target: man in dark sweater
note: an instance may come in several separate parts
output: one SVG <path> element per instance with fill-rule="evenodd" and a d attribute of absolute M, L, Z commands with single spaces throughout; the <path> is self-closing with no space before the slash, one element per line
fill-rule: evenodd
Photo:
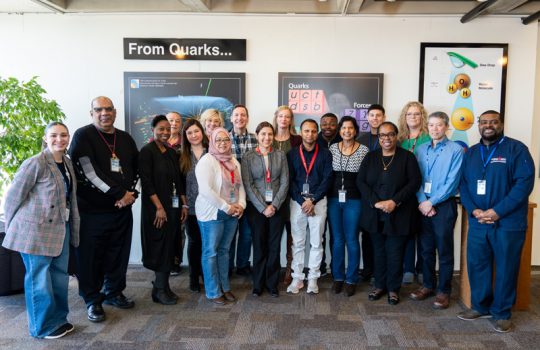
<path fill-rule="evenodd" d="M 534 166 L 532 158 L 526 146 L 523 143 L 503 135 L 503 118 L 498 112 L 490 110 L 481 115 L 478 123 L 482 141 L 469 149 L 465 155 L 460 190 L 462 203 L 467 212 L 469 223 L 467 246 L 467 266 L 471 289 L 471 300 L 472 308 L 459 314 L 459 318 L 467 321 L 483 318 L 494 318 L 494 331 L 501 332 L 512 331 L 511 310 L 516 298 L 517 279 L 527 223 L 528 199 L 534 185 Z M 495 268 L 495 281 L 493 284 L 493 272 Z"/>
<path fill-rule="evenodd" d="M 79 129 L 74 134 L 70 149 L 70 156 L 76 168 L 78 184 L 77 198 L 81 219 L 80 244 L 76 252 L 77 268 L 77 276 L 79 280 L 79 293 L 83 298 L 87 307 L 88 319 L 93 322 L 100 322 L 106 319 L 102 303 L 125 309 L 134 307 L 134 302 L 123 295 L 126 284 L 126 275 L 131 245 L 133 221 L 131 207 L 137 196 L 135 188 L 138 178 L 137 162 L 138 152 L 135 142 L 129 134 L 114 127 L 116 111 L 110 98 L 99 96 L 92 101 L 90 113 L 93 123 Z"/>

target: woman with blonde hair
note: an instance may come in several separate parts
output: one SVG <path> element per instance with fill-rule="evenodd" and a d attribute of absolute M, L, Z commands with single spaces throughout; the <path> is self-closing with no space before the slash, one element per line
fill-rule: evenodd
<path fill-rule="evenodd" d="M 422 103 L 415 101 L 410 101 L 402 109 L 398 123 L 399 128 L 398 141 L 402 148 L 406 149 L 414 154 L 419 145 L 430 141 L 429 134 L 427 128 L 427 120 L 428 114 Z M 420 251 L 419 247 L 415 250 L 417 233 L 413 232 L 407 243 L 404 258 L 404 270 L 403 283 L 408 284 L 413 282 L 415 274 L 418 274 L 418 282 L 422 283 L 421 278 L 423 260 L 419 253 L 416 260 L 416 250 Z M 420 216 L 418 211 L 416 220 L 420 221 Z"/>
<path fill-rule="evenodd" d="M 286 105 L 283 105 L 278 107 L 274 113 L 273 126 L 275 133 L 274 139 L 272 144 L 272 148 L 282 151 L 286 154 L 294 147 L 301 145 L 302 141 L 301 136 L 297 135 L 294 124 L 294 114 L 290 107 Z M 291 227 L 289 205 L 289 198 L 287 198 L 283 205 L 283 215 L 285 219 L 286 237 L 286 271 L 284 281 L 287 286 L 292 282 L 292 272 L 291 268 L 292 260 L 292 242 Z"/>
<path fill-rule="evenodd" d="M 222 114 L 219 110 L 215 109 L 206 109 L 200 116 L 200 122 L 207 136 L 209 137 L 214 129 L 220 127 L 224 127 L 224 119 Z"/>

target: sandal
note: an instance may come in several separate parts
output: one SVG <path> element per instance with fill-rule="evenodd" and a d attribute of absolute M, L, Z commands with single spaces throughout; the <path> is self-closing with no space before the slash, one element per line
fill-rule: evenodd
<path fill-rule="evenodd" d="M 380 289 L 376 289 L 374 290 L 368 294 L 368 298 L 370 301 L 374 301 L 379 300 L 382 296 L 386 294 L 386 290 Z"/>
<path fill-rule="evenodd" d="M 400 301 L 399 295 L 398 294 L 394 292 L 390 292 L 388 295 L 388 303 L 391 305 L 397 305 Z"/>

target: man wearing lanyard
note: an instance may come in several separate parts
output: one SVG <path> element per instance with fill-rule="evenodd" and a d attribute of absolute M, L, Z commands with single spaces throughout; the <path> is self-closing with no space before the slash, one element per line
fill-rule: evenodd
<path fill-rule="evenodd" d="M 461 199 L 468 215 L 469 227 L 467 246 L 467 266 L 470 283 L 472 308 L 459 314 L 461 320 L 474 320 L 480 318 L 493 318 L 494 329 L 498 332 L 512 331 L 511 310 L 516 298 L 516 288 L 522 247 L 524 242 L 527 224 L 528 198 L 534 186 L 534 164 L 528 149 L 523 143 L 503 135 L 503 118 L 498 112 L 490 110 L 483 113 L 478 120 L 481 141 L 469 149 L 465 155 L 460 189 Z M 495 269 L 495 280 L 493 284 L 493 269 Z"/>
<path fill-rule="evenodd" d="M 302 145 L 294 148 L 287 154 L 290 178 L 290 185 L 289 189 L 291 197 L 290 209 L 291 213 L 291 223 L 293 243 L 292 249 L 293 253 L 292 270 L 293 280 L 287 289 L 288 293 L 297 294 L 304 285 L 304 259 L 307 231 L 309 227 L 310 245 L 308 284 L 307 293 L 314 294 L 319 293 L 317 281 L 320 276 L 320 266 L 322 258 L 323 248 L 321 241 L 327 213 L 327 206 L 326 193 L 331 182 L 332 168 L 332 158 L 330 152 L 317 144 L 318 125 L 313 119 L 305 119 L 301 125 Z"/>
<path fill-rule="evenodd" d="M 369 148 L 369 151 L 373 151 L 380 148 L 378 136 L 378 131 L 379 127 L 386 119 L 385 110 L 383 106 L 379 104 L 372 104 L 368 109 L 367 114 L 367 118 L 370 129 L 370 132 L 358 132 L 357 141 L 361 144 Z M 374 268 L 373 255 L 373 247 L 371 238 L 368 232 L 361 232 L 362 238 L 361 244 L 362 246 L 362 255 L 363 269 L 361 273 L 361 279 L 365 281 L 371 280 Z"/>
<path fill-rule="evenodd" d="M 338 131 L 338 117 L 334 113 L 328 112 L 323 115 L 320 119 L 320 131 L 317 138 L 317 144 L 321 147 L 328 149 L 331 145 L 335 143 L 339 143 L 342 139 Z M 324 231 L 322 236 L 322 240 L 323 254 L 321 263 L 320 268 L 321 276 L 327 275 L 326 252 L 326 239 L 327 227 L 329 232 L 330 242 L 330 251 L 332 248 L 332 232 L 330 226 L 327 219 L 324 226 Z"/>
<path fill-rule="evenodd" d="M 81 219 L 80 244 L 76 252 L 77 268 L 77 275 L 79 282 L 79 293 L 83 298 L 87 307 L 88 319 L 93 322 L 105 321 L 105 313 L 102 307 L 102 303 L 125 309 L 134 307 L 134 302 L 123 294 L 126 284 L 126 274 L 130 253 L 133 221 L 131 207 L 137 196 L 135 188 L 138 178 L 137 162 L 138 152 L 135 142 L 129 134 L 114 127 L 116 111 L 110 98 L 99 96 L 92 101 L 90 113 L 93 123 L 79 129 L 74 134 L 70 149 L 70 155 L 76 169 L 78 183 L 77 198 Z"/>
<path fill-rule="evenodd" d="M 230 252 L 229 273 L 231 273 L 234 266 L 234 257 L 236 251 L 236 274 L 246 276 L 251 274 L 250 258 L 252 246 L 252 237 L 251 230 L 246 214 L 239 219 L 238 228 L 238 235 L 235 235 L 231 244 Z M 247 132 L 247 126 L 249 119 L 248 109 L 243 105 L 235 105 L 231 115 L 231 120 L 233 127 L 230 132 L 230 137 L 232 141 L 232 151 L 239 163 L 241 163 L 242 156 L 248 151 L 255 149 L 257 146 L 257 140 L 255 134 Z M 238 237 L 238 241 L 236 245 L 236 236 Z"/>
<path fill-rule="evenodd" d="M 455 198 L 458 189 L 464 152 L 462 146 L 448 139 L 446 133 L 449 127 L 449 116 L 443 112 L 433 112 L 428 119 L 428 130 L 432 141 L 418 146 L 416 155 L 423 179 L 422 186 L 417 194 L 419 209 L 422 215 L 422 230 L 419 237 L 423 262 L 423 286 L 409 295 L 412 300 L 423 300 L 437 293 L 432 308 L 437 309 L 447 309 L 449 304 L 454 263 L 454 227 L 457 217 L 457 206 Z M 437 285 L 437 277 L 435 271 L 437 251 L 439 262 L 439 280 Z"/>

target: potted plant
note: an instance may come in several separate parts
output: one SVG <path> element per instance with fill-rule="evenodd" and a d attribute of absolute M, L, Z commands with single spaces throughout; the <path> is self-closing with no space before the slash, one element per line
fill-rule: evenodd
<path fill-rule="evenodd" d="M 65 117 L 57 102 L 45 98 L 46 91 L 36 80 L 37 76 L 26 82 L 11 77 L 4 79 L 0 76 L 0 157 L 2 164 L 0 171 L 0 198 L 3 198 L 5 192 L 15 173 L 24 160 L 40 152 L 45 125 L 52 121 L 62 121 Z"/>

